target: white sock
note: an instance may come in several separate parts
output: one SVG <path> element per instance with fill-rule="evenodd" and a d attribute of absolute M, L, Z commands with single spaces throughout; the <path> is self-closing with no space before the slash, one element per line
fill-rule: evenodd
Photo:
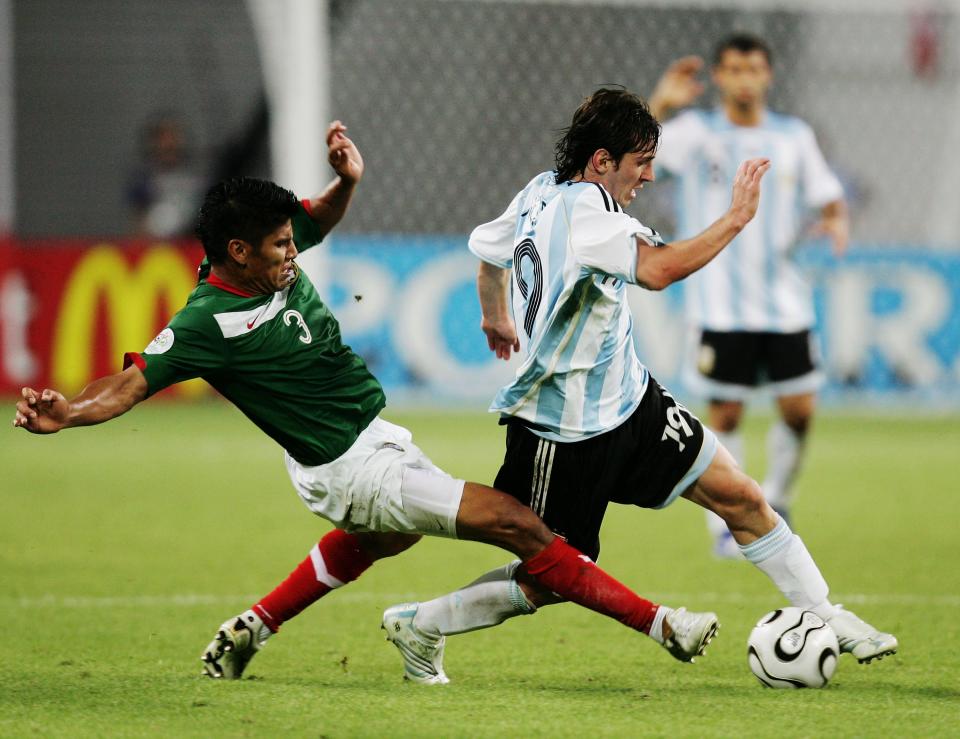
<path fill-rule="evenodd" d="M 254 639 L 261 645 L 265 643 L 274 633 L 263 621 L 259 614 L 253 609 L 249 609 L 238 617 L 242 620 L 250 627 L 254 634 Z"/>
<path fill-rule="evenodd" d="M 799 470 L 803 454 L 805 435 L 799 434 L 779 419 L 769 429 L 766 440 L 767 448 L 768 471 L 762 486 L 765 497 L 772 507 L 779 509 L 789 508 L 793 484 Z"/>
<path fill-rule="evenodd" d="M 660 605 L 655 616 L 650 628 L 649 636 L 660 644 L 664 644 L 663 630 L 662 628 L 664 620 L 674 609 Z"/>
<path fill-rule="evenodd" d="M 512 617 L 534 613 L 536 609 L 526 598 L 513 576 L 521 560 L 516 560 L 509 564 L 486 573 L 465 587 L 432 600 L 420 603 L 413 622 L 416 627 L 430 634 L 444 635 L 457 634 L 495 626 Z"/>
<path fill-rule="evenodd" d="M 829 588 L 819 569 L 800 538 L 794 534 L 784 520 L 778 516 L 778 521 L 773 530 L 750 544 L 739 546 L 744 556 L 768 576 L 793 606 L 813 611 L 826 621 L 836 610 L 828 599 Z"/>
<path fill-rule="evenodd" d="M 718 440 L 731 454 L 740 467 L 744 469 L 745 457 L 745 449 L 743 436 L 739 431 L 735 430 L 731 432 L 714 432 Z M 728 533 L 728 527 L 721 517 L 708 509 L 705 513 L 708 530 L 715 540 Z"/>

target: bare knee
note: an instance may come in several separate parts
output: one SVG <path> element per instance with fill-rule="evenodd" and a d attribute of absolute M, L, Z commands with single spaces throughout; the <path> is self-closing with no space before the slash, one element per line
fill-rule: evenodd
<path fill-rule="evenodd" d="M 812 415 L 806 414 L 795 414 L 791 415 L 784 415 L 783 420 L 786 426 L 790 428 L 793 433 L 800 437 L 805 436 L 808 432 L 812 422 Z"/>
<path fill-rule="evenodd" d="M 530 556 L 551 541 L 554 536 L 543 521 L 528 507 L 504 494 L 504 505 L 496 505 L 489 530 L 499 544 L 518 553 L 527 553 L 526 556 Z"/>
<path fill-rule="evenodd" d="M 410 548 L 422 538 L 420 534 L 408 534 L 389 532 L 365 532 L 355 534 L 359 546 L 371 559 L 376 560 L 394 556 Z"/>
<path fill-rule="evenodd" d="M 778 404 L 783 422 L 798 436 L 805 436 L 812 422 L 815 408 L 815 397 L 812 393 L 794 396 L 787 396 L 778 398 Z"/>
<path fill-rule="evenodd" d="M 474 483 L 466 483 L 457 519 L 458 537 L 497 545 L 525 559 L 536 554 L 555 537 L 543 522 L 531 509 L 505 493 Z"/>
<path fill-rule="evenodd" d="M 709 405 L 708 412 L 708 422 L 711 427 L 717 431 L 723 433 L 730 433 L 736 430 L 740 424 L 743 412 L 743 403 L 739 401 L 730 401 L 712 400 Z"/>

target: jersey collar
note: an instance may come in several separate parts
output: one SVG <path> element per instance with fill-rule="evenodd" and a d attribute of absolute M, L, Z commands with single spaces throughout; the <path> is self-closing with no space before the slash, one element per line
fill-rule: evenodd
<path fill-rule="evenodd" d="M 211 272 L 207 278 L 207 284 L 225 291 L 242 297 L 249 298 L 257 297 L 255 294 L 249 293 L 227 283 L 216 275 L 215 273 Z"/>

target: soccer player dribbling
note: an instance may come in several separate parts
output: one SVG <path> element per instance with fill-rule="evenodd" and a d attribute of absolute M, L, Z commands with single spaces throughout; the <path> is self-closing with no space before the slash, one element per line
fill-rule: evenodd
<path fill-rule="evenodd" d="M 729 529 L 740 554 L 764 572 L 792 605 L 812 611 L 832 625 L 842 649 L 864 663 L 897 651 L 898 641 L 828 599 L 828 585 L 804 544 L 709 429 L 659 385 L 636 355 L 625 285 L 630 283 L 657 291 L 703 268 L 746 228 L 758 210 L 761 180 L 772 163 L 763 157 L 737 162 L 719 214 L 688 238 L 665 245 L 659 234 L 622 211 L 654 177 L 653 168 L 661 127 L 640 98 L 622 89 L 600 89 L 581 104 L 556 146 L 556 169 L 536 175 L 512 200 L 500 217 L 473 230 L 468 247 L 481 260 L 477 282 L 488 348 L 503 359 L 518 351 L 522 359 L 514 380 L 500 390 L 490 407 L 507 427 L 505 459 L 493 485 L 531 507 L 551 529 L 593 558 L 599 553 L 599 531 L 609 502 L 661 509 L 683 497 L 718 515 Z M 442 660 L 445 637 L 495 625 L 557 601 L 557 595 L 532 582 L 516 562 L 487 573 L 461 589 L 426 602 L 400 604 L 386 610 L 383 624 L 405 623 L 404 636 L 396 639 L 408 678 L 428 662 L 434 670 L 418 682 L 446 683 Z M 677 632 L 703 633 L 717 617 L 661 607 L 657 613 Z"/>
<path fill-rule="evenodd" d="M 413 442 L 410 432 L 378 417 L 386 402 L 382 389 L 361 358 L 342 343 L 338 323 L 294 262 L 299 250 L 319 243 L 344 216 L 365 168 L 362 157 L 339 120 L 327 128 L 328 160 L 337 176 L 321 194 L 303 201 L 273 182 L 235 177 L 210 188 L 198 216 L 196 230 L 206 253 L 194 291 L 162 332 L 142 351 L 125 354 L 123 371 L 93 381 L 71 400 L 52 389 L 22 388 L 12 426 L 37 434 L 102 423 L 121 415 L 165 387 L 201 376 L 282 447 L 290 479 L 306 506 L 338 527 L 323 537 L 285 581 L 245 612 L 224 623 L 202 656 L 206 675 L 235 679 L 280 625 L 325 594 L 359 577 L 375 560 L 403 552 L 424 534 L 486 542 L 506 549 L 521 558 L 524 575 L 548 591 L 609 616 L 660 641 L 680 660 L 699 654 L 715 630 L 715 616 L 696 633 L 664 625 L 665 609 L 636 595 L 547 528 L 528 506 L 490 487 L 453 478 L 437 468 Z M 426 675 L 434 668 L 411 652 L 412 669 Z M 405 634 L 401 618 L 391 636 Z"/>

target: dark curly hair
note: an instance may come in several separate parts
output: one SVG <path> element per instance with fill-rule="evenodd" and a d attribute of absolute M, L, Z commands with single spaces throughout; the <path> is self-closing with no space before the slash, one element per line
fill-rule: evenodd
<path fill-rule="evenodd" d="M 564 130 L 555 147 L 557 183 L 569 181 L 584 171 L 592 155 L 599 149 L 606 149 L 618 164 L 625 154 L 635 152 L 655 152 L 660 137 L 660 125 L 650 112 L 645 102 L 638 96 L 622 88 L 601 88 L 588 97 L 575 112 L 570 126 Z"/>
<path fill-rule="evenodd" d="M 203 245 L 208 261 L 212 264 L 221 263 L 226 260 L 228 243 L 233 239 L 241 239 L 258 249 L 264 238 L 295 215 L 299 208 L 299 200 L 292 192 L 272 182 L 248 177 L 233 177 L 209 188 L 196 220 L 195 233 Z"/>

